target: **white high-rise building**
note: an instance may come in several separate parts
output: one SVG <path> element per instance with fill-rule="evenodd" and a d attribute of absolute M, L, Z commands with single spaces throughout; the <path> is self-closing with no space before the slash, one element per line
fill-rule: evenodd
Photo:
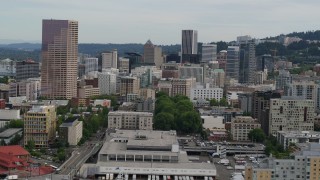
<path fill-rule="evenodd" d="M 116 74 L 115 74 L 108 72 L 101 72 L 103 73 L 98 73 L 98 86 L 100 90 L 100 94 L 108 94 L 106 95 L 116 94 L 116 81 L 117 77 Z"/>
<path fill-rule="evenodd" d="M 113 68 L 117 68 L 117 64 L 118 56 L 117 50 L 116 49 L 108 52 L 106 52 L 102 53 L 102 69 Z"/>

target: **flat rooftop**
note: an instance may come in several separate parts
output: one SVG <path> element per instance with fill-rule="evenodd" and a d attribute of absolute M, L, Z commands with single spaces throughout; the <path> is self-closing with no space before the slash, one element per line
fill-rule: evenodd
<path fill-rule="evenodd" d="M 161 131 L 139 130 L 116 130 L 116 133 L 110 133 L 109 138 L 108 136 L 109 141 L 105 142 L 99 154 L 126 154 L 129 150 L 131 154 L 144 154 L 144 151 L 140 149 L 150 149 L 145 153 L 150 154 L 158 154 L 167 155 L 178 154 L 170 152 L 173 144 L 178 145 L 177 137 L 176 135 L 176 131 Z M 149 150 L 154 148 L 155 152 Z"/>
<path fill-rule="evenodd" d="M 22 128 L 10 128 L 8 129 L 7 129 L 4 131 L 0 133 L 0 138 L 6 138 L 10 137 L 14 135 L 20 131 L 22 131 Z"/>

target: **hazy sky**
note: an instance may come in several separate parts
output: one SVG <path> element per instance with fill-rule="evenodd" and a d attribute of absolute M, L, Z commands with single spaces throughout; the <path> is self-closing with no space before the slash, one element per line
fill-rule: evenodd
<path fill-rule="evenodd" d="M 320 13 L 319 9 L 320 5 L 320 0 L 156 0 L 38 0 L 1 0 L 0 9 L 0 39 L 16 39 L 28 41 L 41 41 L 41 37 L 42 19 L 70 19 L 79 21 L 79 42 L 84 43 L 145 43 L 149 38 L 155 44 L 176 44 L 181 42 L 181 29 L 193 29 L 198 30 L 198 39 L 202 42 L 208 42 L 224 40 L 227 41 L 235 40 L 238 35 L 250 35 L 253 37 L 259 38 L 297 31 L 317 30 L 320 26 Z"/>

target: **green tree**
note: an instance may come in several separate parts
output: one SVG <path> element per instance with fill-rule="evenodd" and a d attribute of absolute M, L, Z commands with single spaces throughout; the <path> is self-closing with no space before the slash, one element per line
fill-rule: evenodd
<path fill-rule="evenodd" d="M 160 91 L 156 93 L 156 98 L 158 98 L 162 96 L 168 96 L 168 94 L 162 91 Z"/>
<path fill-rule="evenodd" d="M 25 146 L 28 151 L 31 152 L 34 150 L 35 146 L 35 144 L 34 140 L 29 140 L 28 142 L 27 140 L 27 145 Z"/>
<path fill-rule="evenodd" d="M 264 142 L 265 138 L 266 138 L 265 134 L 262 129 L 257 128 L 252 130 L 248 133 L 248 138 L 251 140 L 253 140 L 257 142 Z"/>
<path fill-rule="evenodd" d="M 23 120 L 11 120 L 8 125 L 9 128 L 23 128 L 24 127 L 24 123 Z"/>
<path fill-rule="evenodd" d="M 6 146 L 7 145 L 5 141 L 3 140 L 5 139 L 1 139 L 0 144 L 0 146 Z"/>
<path fill-rule="evenodd" d="M 18 145 L 21 140 L 22 140 L 22 136 L 18 134 L 17 134 L 10 140 L 9 144 L 12 145 Z"/>
<path fill-rule="evenodd" d="M 175 125 L 174 116 L 171 114 L 166 112 L 162 112 L 158 114 L 154 117 L 154 128 L 158 130 L 170 130 L 175 129 Z"/>
<path fill-rule="evenodd" d="M 220 99 L 219 104 L 221 106 L 228 106 L 228 102 L 226 98 L 224 97 Z"/>
<path fill-rule="evenodd" d="M 177 126 L 183 134 L 184 133 L 198 133 L 202 131 L 202 122 L 200 116 L 197 112 L 193 111 L 189 111 L 191 112 L 186 112 L 181 115 L 177 120 Z"/>
<path fill-rule="evenodd" d="M 188 100 L 183 100 L 185 99 L 181 100 L 176 103 L 176 107 L 179 113 L 191 111 L 193 110 L 193 105 L 188 98 Z"/>
<path fill-rule="evenodd" d="M 60 161 L 64 161 L 66 158 L 66 154 L 64 149 L 63 148 L 59 148 L 57 152 L 57 156 Z"/>
<path fill-rule="evenodd" d="M 210 100 L 210 106 L 219 106 L 219 101 L 214 98 Z"/>

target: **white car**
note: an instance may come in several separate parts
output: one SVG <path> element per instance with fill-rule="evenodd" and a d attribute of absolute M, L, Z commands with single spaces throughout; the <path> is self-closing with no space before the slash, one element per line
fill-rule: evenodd
<path fill-rule="evenodd" d="M 227 166 L 228 171 L 229 170 L 233 170 L 233 167 L 231 166 Z"/>

